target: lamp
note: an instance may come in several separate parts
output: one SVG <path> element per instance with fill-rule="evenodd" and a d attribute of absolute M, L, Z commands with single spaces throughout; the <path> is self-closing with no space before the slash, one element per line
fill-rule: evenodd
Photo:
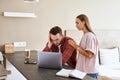
<path fill-rule="evenodd" d="M 39 0 L 24 0 L 24 2 L 39 2 Z"/>

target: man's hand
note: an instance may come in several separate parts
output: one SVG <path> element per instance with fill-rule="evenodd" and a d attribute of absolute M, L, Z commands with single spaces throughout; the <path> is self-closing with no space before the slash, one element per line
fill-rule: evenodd
<path fill-rule="evenodd" d="M 48 46 L 50 49 L 53 44 L 50 37 L 50 33 L 49 35 Z"/>
<path fill-rule="evenodd" d="M 78 46 L 74 40 L 69 40 L 68 43 L 73 47 L 74 47 L 76 50 Z"/>

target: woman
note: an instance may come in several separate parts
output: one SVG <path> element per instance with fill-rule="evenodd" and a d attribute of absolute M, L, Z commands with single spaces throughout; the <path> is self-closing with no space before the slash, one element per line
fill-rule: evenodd
<path fill-rule="evenodd" d="M 95 79 L 96 80 L 98 80 L 98 69 L 99 65 L 98 56 L 98 42 L 95 35 L 90 26 L 89 21 L 86 15 L 82 14 L 80 16 L 79 14 L 76 18 L 76 26 L 78 30 L 82 30 L 83 34 L 83 36 L 79 45 L 77 45 L 75 41 L 71 40 L 69 40 L 69 44 L 72 46 L 78 51 L 77 56 L 77 60 L 76 69 L 87 73 L 87 75 Z"/>

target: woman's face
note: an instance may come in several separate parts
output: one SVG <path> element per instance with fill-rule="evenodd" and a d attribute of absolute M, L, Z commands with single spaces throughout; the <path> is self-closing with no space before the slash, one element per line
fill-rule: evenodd
<path fill-rule="evenodd" d="M 80 20 L 79 18 L 76 18 L 76 26 L 78 30 L 83 30 L 85 22 Z"/>

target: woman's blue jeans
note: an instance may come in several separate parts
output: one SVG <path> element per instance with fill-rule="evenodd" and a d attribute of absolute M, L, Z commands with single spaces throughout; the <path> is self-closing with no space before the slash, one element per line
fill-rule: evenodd
<path fill-rule="evenodd" d="M 89 76 L 93 78 L 95 79 L 93 80 L 98 80 L 98 73 L 93 73 L 95 74 L 86 74 Z"/>

